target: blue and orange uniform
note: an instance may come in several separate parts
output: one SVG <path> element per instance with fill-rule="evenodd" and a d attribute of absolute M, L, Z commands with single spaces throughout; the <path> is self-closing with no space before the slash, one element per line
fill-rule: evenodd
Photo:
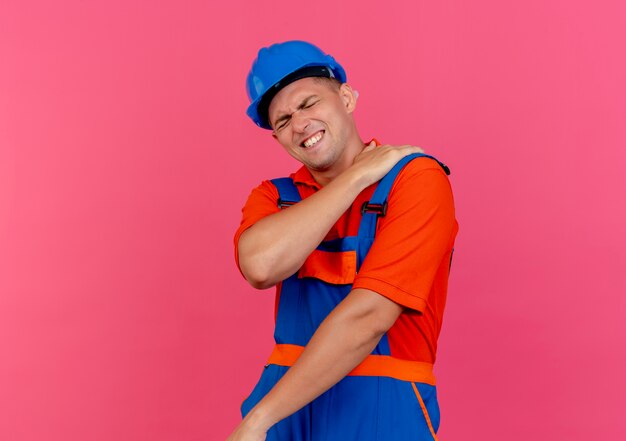
<path fill-rule="evenodd" d="M 426 155 L 416 154 L 404 158 L 378 183 L 366 188 L 333 226 L 322 243 L 310 254 L 298 272 L 277 285 L 275 317 L 275 347 L 257 385 L 241 407 L 244 416 L 267 394 L 296 360 L 325 317 L 356 287 L 374 291 L 403 306 L 404 310 L 370 355 L 349 374 L 326 392 L 297 412 L 273 426 L 267 433 L 267 441 L 322 441 L 435 439 L 439 424 L 439 413 L 433 367 L 446 299 L 448 277 L 458 225 L 455 216 L 453 199 L 445 165 Z M 288 178 L 265 181 L 251 193 L 243 209 L 243 219 L 235 235 L 235 254 L 240 235 L 259 220 L 314 194 L 320 187 L 306 168 L 302 167 Z"/>

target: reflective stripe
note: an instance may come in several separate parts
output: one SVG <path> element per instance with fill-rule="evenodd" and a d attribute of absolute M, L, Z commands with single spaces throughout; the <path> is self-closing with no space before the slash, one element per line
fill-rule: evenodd
<path fill-rule="evenodd" d="M 414 391 L 419 402 L 422 411 L 426 421 L 431 434 L 434 440 L 437 441 L 437 437 L 434 430 L 427 410 L 423 400 L 416 385 L 413 383 L 411 383 Z"/>
<path fill-rule="evenodd" d="M 380 355 L 369 355 L 353 370 L 347 375 L 352 376 L 380 376 L 394 378 L 403 381 L 424 383 L 435 386 L 435 378 L 433 372 L 433 365 L 429 363 L 398 359 L 390 356 Z M 278 344 L 275 347 L 267 363 L 283 366 L 292 366 L 296 361 L 304 350 L 303 346 L 284 344 Z M 431 428 L 430 421 L 427 416 L 428 423 Z"/>

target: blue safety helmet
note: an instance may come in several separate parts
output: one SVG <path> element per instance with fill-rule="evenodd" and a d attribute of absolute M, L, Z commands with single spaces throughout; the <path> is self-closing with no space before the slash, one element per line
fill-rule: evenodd
<path fill-rule="evenodd" d="M 331 56 L 326 54 L 317 47 L 310 43 L 302 41 L 288 41 L 281 43 L 274 44 L 269 47 L 260 49 L 248 75 L 246 84 L 248 97 L 251 103 L 247 110 L 247 114 L 259 127 L 272 130 L 267 115 L 269 104 L 274 96 L 285 86 L 299 79 L 307 77 L 324 77 L 335 78 L 342 83 L 346 82 L 346 74 L 342 66 Z"/>

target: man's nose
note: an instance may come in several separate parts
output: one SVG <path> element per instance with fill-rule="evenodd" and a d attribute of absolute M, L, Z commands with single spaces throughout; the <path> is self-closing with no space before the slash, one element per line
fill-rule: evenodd
<path fill-rule="evenodd" d="M 307 113 L 300 110 L 292 114 L 292 121 L 293 129 L 298 132 L 304 132 L 310 123 L 310 118 L 305 114 Z"/>

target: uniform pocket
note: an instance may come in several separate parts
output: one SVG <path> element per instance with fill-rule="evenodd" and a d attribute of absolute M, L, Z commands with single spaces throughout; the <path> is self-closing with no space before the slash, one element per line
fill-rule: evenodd
<path fill-rule="evenodd" d="M 412 382 L 411 384 L 415 394 L 424 417 L 429 430 L 434 440 L 437 441 L 436 432 L 432 422 L 427 408 L 416 384 Z M 437 427 L 438 425 L 438 419 L 437 421 Z"/>
<path fill-rule="evenodd" d="M 298 278 L 312 277 L 331 284 L 350 284 L 354 282 L 356 271 L 356 251 L 352 250 L 346 251 L 327 251 L 316 249 L 309 255 L 298 273 Z"/>
<path fill-rule="evenodd" d="M 250 411 L 273 387 L 277 383 L 287 370 L 287 367 L 272 365 L 265 365 L 265 366 L 260 377 L 249 396 L 241 403 L 240 409 L 243 419 Z"/>

